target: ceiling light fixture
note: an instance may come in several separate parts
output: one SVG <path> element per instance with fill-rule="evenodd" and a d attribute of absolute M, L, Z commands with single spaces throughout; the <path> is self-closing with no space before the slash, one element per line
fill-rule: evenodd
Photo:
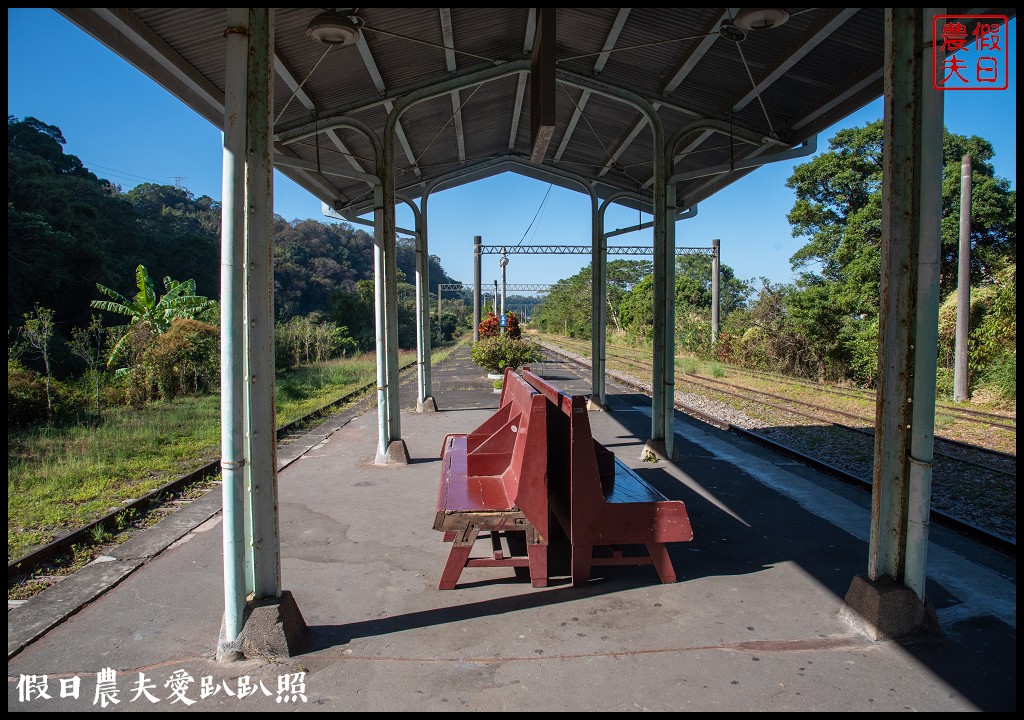
<path fill-rule="evenodd" d="M 340 12 L 330 10 L 319 14 L 312 19 L 306 29 L 307 37 L 325 44 L 344 46 L 355 44 L 359 38 L 362 21 L 359 17 L 346 15 Z"/>
<path fill-rule="evenodd" d="M 724 21 L 720 26 L 719 33 L 721 37 L 732 42 L 737 43 L 741 42 L 745 39 L 746 35 L 745 31 L 736 25 L 728 21 Z"/>
<path fill-rule="evenodd" d="M 735 25 L 744 30 L 762 30 L 777 27 L 786 23 L 790 16 L 786 10 L 778 8 L 749 8 L 741 11 L 733 21 Z"/>

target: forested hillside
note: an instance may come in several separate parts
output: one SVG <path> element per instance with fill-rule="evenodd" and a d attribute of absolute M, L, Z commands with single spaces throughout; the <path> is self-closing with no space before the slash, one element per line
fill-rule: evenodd
<path fill-rule="evenodd" d="M 196 295 L 218 300 L 220 276 L 220 203 L 206 196 L 197 198 L 184 187 L 146 183 L 126 191 L 90 171 L 77 156 L 64 152 L 66 140 L 59 128 L 32 117 L 20 119 L 8 117 L 8 345 L 36 306 L 53 311 L 58 376 L 78 367 L 71 355 L 62 351 L 60 340 L 71 338 L 73 328 L 86 328 L 96 311 L 90 304 L 99 297 L 98 283 L 128 297 L 138 293 L 136 267 L 143 266 L 159 288 L 159 279 L 194 280 Z M 372 328 L 372 305 L 361 301 L 358 283 L 373 278 L 373 236 L 348 224 L 274 218 L 276 320 L 283 323 L 317 312 L 317 320 L 351 328 Z M 401 272 L 411 280 L 415 271 L 415 249 L 411 240 L 399 241 L 397 263 Z M 430 290 L 436 292 L 437 283 L 452 283 L 436 256 L 430 258 Z M 106 315 L 105 324 L 114 326 L 125 319 Z M 403 345 L 409 345 L 409 333 L 402 334 Z"/>

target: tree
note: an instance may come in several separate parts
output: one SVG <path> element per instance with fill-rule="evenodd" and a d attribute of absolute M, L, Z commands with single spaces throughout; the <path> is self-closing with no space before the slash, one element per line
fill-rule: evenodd
<path fill-rule="evenodd" d="M 45 384 L 45 389 L 47 405 L 47 422 L 52 421 L 53 410 L 51 357 L 52 353 L 52 343 L 55 329 L 54 320 L 54 311 L 41 306 L 37 303 L 34 307 L 33 311 L 24 315 L 24 324 L 22 330 L 22 336 L 27 347 L 33 350 L 43 361 L 46 375 Z"/>
<path fill-rule="evenodd" d="M 883 126 L 880 120 L 861 127 L 840 130 L 830 142 L 829 151 L 797 167 L 786 184 L 795 190 L 797 199 L 788 216 L 795 237 L 807 237 L 807 243 L 791 257 L 791 265 L 801 276 L 784 295 L 784 312 L 814 358 L 820 376 L 830 372 L 869 383 L 874 379 L 863 377 L 870 364 L 870 344 L 877 325 L 881 267 Z M 1015 191 L 1010 190 L 1008 181 L 995 177 L 991 160 L 995 153 L 990 143 L 981 137 L 944 133 L 944 163 L 942 193 L 940 292 L 945 296 L 956 290 L 957 277 L 962 156 L 972 155 L 973 175 L 971 275 L 972 284 L 991 283 L 1005 267 L 1016 265 Z"/>
<path fill-rule="evenodd" d="M 607 263 L 607 284 L 606 294 L 607 316 L 620 334 L 624 332 L 624 326 L 620 316 L 620 307 L 623 297 L 653 271 L 653 261 L 644 260 L 640 261 L 617 259 Z"/>
<path fill-rule="evenodd" d="M 89 373 L 92 377 L 94 387 L 95 403 L 95 422 L 101 422 L 101 367 L 104 363 L 105 349 L 105 329 L 103 325 L 101 316 L 93 315 L 88 328 L 73 328 L 71 332 L 71 340 L 68 345 L 71 352 L 85 362 Z"/>
<path fill-rule="evenodd" d="M 795 168 L 786 186 L 795 189 L 797 199 L 788 216 L 795 237 L 808 237 L 808 242 L 790 258 L 793 270 L 818 277 L 829 283 L 838 303 L 849 315 L 877 314 L 880 272 L 882 153 L 883 128 L 881 119 L 859 128 L 840 130 L 830 142 L 829 151 Z M 942 237 L 943 256 L 940 271 L 941 293 L 945 295 L 956 287 L 959 234 L 960 171 L 962 156 L 971 153 L 973 161 L 972 242 L 971 281 L 989 280 L 1009 260 L 1015 260 L 1015 194 L 1005 179 L 996 178 L 990 160 L 995 154 L 990 142 L 976 136 L 967 137 L 946 132 L 944 138 Z"/>
<path fill-rule="evenodd" d="M 592 310 L 591 303 L 591 268 L 588 264 L 576 274 L 566 279 L 561 280 L 550 290 L 545 302 L 534 309 L 533 322 L 543 331 L 562 334 L 569 337 L 590 338 Z"/>
<path fill-rule="evenodd" d="M 143 264 L 136 267 L 136 285 L 139 293 L 130 299 L 109 288 L 97 283 L 97 289 L 114 301 L 95 300 L 90 303 L 91 307 L 101 310 L 120 314 L 129 318 L 129 325 L 143 328 L 152 339 L 166 331 L 175 319 L 197 319 L 202 313 L 213 308 L 214 302 L 205 297 L 196 295 L 194 280 L 179 282 L 167 277 L 163 278 L 165 294 L 157 298 L 155 286 Z M 130 335 L 126 334 L 113 346 L 108 363 L 108 367 L 118 363 Z"/>

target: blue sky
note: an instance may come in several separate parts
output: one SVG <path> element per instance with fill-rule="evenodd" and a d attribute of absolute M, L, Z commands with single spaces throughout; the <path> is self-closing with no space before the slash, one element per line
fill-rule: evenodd
<path fill-rule="evenodd" d="M 67 141 L 64 151 L 79 156 L 92 171 L 128 189 L 141 182 L 172 184 L 177 181 L 197 196 L 221 197 L 221 132 L 158 85 L 52 10 L 8 8 L 8 114 L 20 118 L 31 116 L 61 129 Z M 486 244 L 590 244 L 589 203 L 581 194 L 553 186 L 542 214 L 525 234 L 549 187 L 547 183 L 507 174 L 432 195 L 429 208 L 430 252 L 439 256 L 447 272 L 458 280 L 472 282 L 472 236 L 482 235 Z M 677 225 L 677 245 L 709 247 L 713 238 L 721 238 L 722 258 L 744 280 L 763 276 L 776 283 L 792 281 L 789 258 L 804 242 L 793 236 L 785 218 L 795 198 L 785 184 L 794 162 L 762 167 L 699 206 L 698 216 Z M 1010 85 L 1008 90 L 945 92 L 945 124 L 954 133 L 979 135 L 994 143 L 996 175 L 1007 178 L 1015 189 L 1016 159 L 1016 20 L 1010 22 Z M 578 256 L 515 256 L 509 261 L 508 282 L 551 283 L 577 272 L 590 258 Z M 278 173 L 275 182 L 275 211 L 289 220 L 311 218 L 326 222 L 317 199 Z M 829 139 L 837 129 L 862 125 L 881 116 L 881 99 L 859 110 L 819 137 L 819 152 L 827 149 Z M 630 226 L 650 218 L 622 208 L 608 210 L 608 229 Z M 650 230 L 614 238 L 612 244 L 650 244 Z M 483 282 L 500 277 L 497 256 L 484 256 Z M 400 208 L 399 226 L 411 227 L 411 218 Z"/>

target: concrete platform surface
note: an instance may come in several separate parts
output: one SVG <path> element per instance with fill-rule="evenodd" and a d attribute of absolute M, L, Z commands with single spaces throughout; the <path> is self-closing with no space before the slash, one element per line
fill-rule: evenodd
<path fill-rule="evenodd" d="M 412 461 L 408 466 L 374 466 L 377 421 L 373 411 L 324 424 L 324 437 L 279 471 L 283 588 L 292 593 L 311 632 L 298 655 L 219 664 L 214 658 L 223 607 L 220 514 L 197 513 L 195 527 L 124 572 L 105 573 L 110 585 L 97 596 L 92 585 L 68 618 L 11 655 L 12 640 L 31 620 L 35 599 L 9 612 L 8 711 L 446 711 L 938 711 L 1013 710 L 1016 706 L 1015 560 L 933 527 L 927 598 L 937 611 L 942 633 L 875 642 L 839 616 L 853 576 L 866 571 L 869 495 L 743 441 L 680 416 L 676 426 L 681 458 L 675 463 L 642 464 L 638 458 L 650 426 L 648 398 L 610 384 L 611 411 L 590 413 L 595 436 L 670 498 L 686 501 L 696 538 L 670 548 L 680 582 L 661 586 L 652 567 L 594 568 L 598 577 L 586 588 L 572 588 L 564 576 L 568 564 L 553 558 L 552 586 L 538 590 L 503 568 L 466 568 L 455 591 L 435 589 L 450 546 L 432 528 L 444 434 L 472 430 L 496 408 L 498 396 L 464 350 L 434 370 L 435 414 L 416 414 L 412 389 L 403 386 L 402 432 Z M 553 361 L 535 367 L 541 375 L 583 394 L 589 384 L 569 367 Z"/>

